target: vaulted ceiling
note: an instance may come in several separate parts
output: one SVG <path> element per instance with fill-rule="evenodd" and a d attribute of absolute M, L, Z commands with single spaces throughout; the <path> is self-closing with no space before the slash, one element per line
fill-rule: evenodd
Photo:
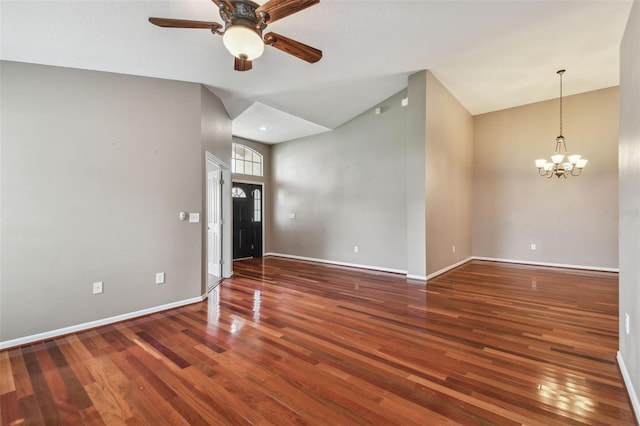
<path fill-rule="evenodd" d="M 335 128 L 406 87 L 409 74 L 424 69 L 429 69 L 473 115 L 558 97 L 557 69 L 566 68 L 563 93 L 567 95 L 618 85 L 618 49 L 631 6 L 631 0 L 398 1 L 328 0 L 271 24 L 268 29 L 323 50 L 324 56 L 314 65 L 267 46 L 263 56 L 255 60 L 251 72 L 233 71 L 233 59 L 224 47 L 221 38 L 207 30 L 158 28 L 147 21 L 149 16 L 222 22 L 215 4 L 210 0 L 166 1 L 151 0 L 101 1 L 11 1 L 1 0 L 1 59 L 203 83 L 222 99 L 233 122 L 233 134 L 259 141 L 274 143 Z"/>

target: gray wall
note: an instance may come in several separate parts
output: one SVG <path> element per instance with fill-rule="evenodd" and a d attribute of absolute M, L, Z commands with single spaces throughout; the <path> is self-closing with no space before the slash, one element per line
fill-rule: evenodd
<path fill-rule="evenodd" d="M 399 93 L 380 104 L 381 114 L 376 116 L 373 108 L 332 132 L 272 146 L 274 200 L 272 243 L 268 244 L 271 252 L 406 271 L 410 277 L 423 277 L 471 257 L 473 124 L 472 117 L 429 71 L 421 71 L 410 76 L 407 90 Z M 407 108 L 401 107 L 401 99 L 406 96 L 410 100 Z M 289 214 L 296 214 L 296 219 L 289 219 Z M 357 244 L 360 253 L 353 253 Z"/>
<path fill-rule="evenodd" d="M 406 214 L 405 171 L 406 109 L 401 106 L 401 99 L 407 94 L 403 91 L 380 104 L 381 114 L 375 116 L 373 108 L 331 132 L 279 144 L 272 146 L 273 224 L 273 231 L 269 247 L 270 252 L 402 270 L 406 269 Z M 296 219 L 289 219 L 289 214 L 296 214 Z M 353 253 L 356 245 L 360 248 L 358 253 Z"/>
<path fill-rule="evenodd" d="M 426 87 L 427 98 L 426 109 L 426 161 L 425 165 L 426 183 L 426 255 L 427 275 L 435 273 L 451 265 L 471 257 L 472 243 L 471 237 L 472 215 L 473 119 L 471 115 L 447 90 L 431 72 L 427 72 Z"/>
<path fill-rule="evenodd" d="M 618 268 L 618 225 L 615 213 L 618 205 L 617 189 L 618 169 L 617 151 L 618 135 L 618 88 L 610 88 L 564 98 L 563 126 L 569 153 L 579 153 L 590 161 L 581 176 L 558 180 L 538 176 L 534 163 L 535 158 L 549 158 L 555 148 L 555 141 L 559 128 L 559 104 L 557 99 L 481 115 L 474 116 L 474 185 L 473 256 L 595 267 Z M 564 84 L 570 84 L 571 74 L 568 70 Z M 537 244 L 537 250 L 531 251 L 531 242 Z"/>
<path fill-rule="evenodd" d="M 230 126 L 224 124 L 217 136 L 203 136 L 201 116 L 202 94 L 200 85 L 155 79 L 9 62 L 1 62 L 1 101 L 1 179 L 0 340 L 5 341 L 200 296 L 204 287 L 202 280 L 202 223 L 191 224 L 177 220 L 179 211 L 203 212 L 203 150 L 231 143 Z M 93 281 L 104 281 L 104 294 L 92 295 Z M 154 284 L 155 272 L 166 272 L 166 284 Z M 229 118 L 218 109 L 218 120 L 228 123 Z"/>
<path fill-rule="evenodd" d="M 202 157 L 201 165 L 202 175 L 202 182 L 206 182 L 206 176 L 207 170 L 205 164 L 206 152 L 213 154 L 216 158 L 224 163 L 220 165 L 223 173 L 223 180 L 228 180 L 231 175 L 231 144 L 232 124 L 222 101 L 205 87 L 201 85 L 201 111 L 200 115 L 201 123 Z M 232 273 L 232 221 L 226 221 L 223 225 L 222 233 L 223 237 L 223 250 L 222 257 L 229 260 L 222 267 L 222 277 L 230 277 Z M 207 284 L 207 264 L 205 260 L 207 255 L 207 228 L 204 224 L 207 210 L 207 192 L 206 184 L 202 184 L 202 203 L 201 211 L 203 220 L 202 233 L 202 261 L 201 270 L 202 282 Z M 229 188 L 223 187 L 222 212 L 223 217 L 232 217 L 232 200 Z"/>
<path fill-rule="evenodd" d="M 619 262 L 620 272 L 619 276 L 620 340 L 619 344 L 620 352 L 630 376 L 636 396 L 640 396 L 640 264 L 639 260 L 640 256 L 640 121 L 637 116 L 640 109 L 640 1 L 634 0 L 631 12 L 621 45 L 620 54 L 620 129 L 619 162 L 620 173 L 619 186 L 619 222 Z M 624 313 L 630 314 L 630 334 L 626 334 L 624 327 Z"/>
<path fill-rule="evenodd" d="M 406 257 L 406 264 L 407 276 L 426 278 L 427 249 L 426 234 L 426 182 L 425 173 L 427 128 L 426 124 L 427 92 L 427 71 L 420 71 L 409 76 L 408 85 L 408 92 L 409 104 L 407 110 L 406 166 Z"/>
<path fill-rule="evenodd" d="M 220 99 L 203 86 L 201 86 L 201 111 L 200 115 L 201 125 L 201 134 L 203 150 L 211 153 L 224 162 L 230 167 L 231 163 L 231 140 L 232 126 L 224 105 Z"/>

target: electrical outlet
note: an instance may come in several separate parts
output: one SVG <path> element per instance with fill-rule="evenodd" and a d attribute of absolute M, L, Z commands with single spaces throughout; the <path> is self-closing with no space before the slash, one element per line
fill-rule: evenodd
<path fill-rule="evenodd" d="M 628 313 L 625 313 L 625 330 L 626 334 L 630 334 L 630 318 Z"/>
<path fill-rule="evenodd" d="M 159 272 L 161 273 L 156 273 L 156 284 L 163 284 L 165 281 L 165 273 L 163 272 Z"/>
<path fill-rule="evenodd" d="M 103 282 L 94 282 L 93 285 L 93 294 L 99 294 L 103 293 Z"/>
<path fill-rule="evenodd" d="M 452 253 L 455 253 L 456 252 L 456 248 L 454 244 L 452 247 Z"/>
<path fill-rule="evenodd" d="M 359 252 L 359 248 L 356 244 L 356 246 L 354 246 L 354 252 L 357 253 Z"/>
<path fill-rule="evenodd" d="M 530 246 L 531 250 L 535 250 L 537 249 L 537 245 L 534 243 L 533 242 Z"/>

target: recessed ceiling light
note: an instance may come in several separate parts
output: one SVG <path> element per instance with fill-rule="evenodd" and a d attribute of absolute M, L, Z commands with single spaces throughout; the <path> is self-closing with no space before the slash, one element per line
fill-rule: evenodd
<path fill-rule="evenodd" d="M 258 129 L 262 131 L 267 131 L 267 127 L 266 126 L 262 126 Z"/>

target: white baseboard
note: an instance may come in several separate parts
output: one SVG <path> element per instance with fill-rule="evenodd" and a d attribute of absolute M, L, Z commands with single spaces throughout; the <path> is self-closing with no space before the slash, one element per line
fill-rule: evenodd
<path fill-rule="evenodd" d="M 471 260 L 479 260 L 499 262 L 523 264 L 537 266 L 543 266 L 565 268 L 587 270 L 597 271 L 612 272 L 619 272 L 618 268 L 603 267 L 595 266 L 591 266 L 568 264 L 553 263 L 545 262 L 540 262 L 520 260 L 511 259 L 495 258 L 488 257 L 472 256 Z"/>
<path fill-rule="evenodd" d="M 422 275 L 406 274 L 407 279 L 411 279 L 425 281 L 427 280 L 427 276 Z"/>
<path fill-rule="evenodd" d="M 5 341 L 0 341 L 0 350 L 32 343 L 57 337 L 63 335 L 77 332 L 118 322 L 162 311 L 187 305 L 205 300 L 207 296 L 206 294 L 199 297 L 184 300 L 119 315 L 62 328 L 32 335 Z"/>
<path fill-rule="evenodd" d="M 441 269 L 426 276 L 409 274 L 404 270 L 343 262 L 279 253 L 269 252 L 264 254 L 265 257 L 271 256 L 287 258 L 343 266 L 387 272 L 403 274 L 409 279 L 413 279 L 427 281 L 433 278 L 459 266 L 472 260 L 477 260 L 499 262 L 521 264 L 536 266 L 554 267 L 609 272 L 619 272 L 618 268 L 579 265 L 529 261 L 522 260 L 473 256 L 467 258 Z"/>
<path fill-rule="evenodd" d="M 640 419 L 640 402 L 633 386 L 630 375 L 626 367 L 622 354 L 618 350 L 616 357 L 620 369 L 622 374 L 625 385 L 635 413 L 636 419 Z"/>
<path fill-rule="evenodd" d="M 450 270 L 470 261 L 474 258 L 470 257 L 469 257 L 439 270 L 426 276 L 427 281 Z"/>
<path fill-rule="evenodd" d="M 407 275 L 407 271 L 403 270 L 376 266 L 335 261 L 323 259 L 299 256 L 279 253 L 274 253 L 270 252 L 264 254 L 265 257 L 270 256 L 288 258 L 297 260 L 301 260 L 328 264 L 358 268 L 362 269 L 375 270 L 377 271 L 394 273 Z"/>
<path fill-rule="evenodd" d="M 427 276 L 421 275 L 408 274 L 406 270 L 394 269 L 390 268 L 367 265 L 348 263 L 308 257 L 299 256 L 279 253 L 273 253 L 265 253 L 264 256 L 270 256 L 287 258 L 328 264 L 351 267 L 395 273 L 406 275 L 406 279 L 411 279 L 425 281 L 459 266 L 471 260 L 471 257 L 465 259 L 452 265 L 446 267 Z"/>

